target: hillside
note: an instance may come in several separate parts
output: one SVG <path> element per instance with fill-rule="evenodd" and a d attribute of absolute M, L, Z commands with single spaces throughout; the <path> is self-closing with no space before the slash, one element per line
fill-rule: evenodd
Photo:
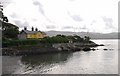
<path fill-rule="evenodd" d="M 104 34 L 103 33 L 99 33 L 89 32 L 90 33 L 84 32 L 78 32 L 74 33 L 76 32 L 72 32 L 60 31 L 46 31 L 46 34 L 49 36 L 54 36 L 58 34 L 67 35 L 74 35 L 75 34 L 81 36 L 81 37 L 88 36 L 92 39 L 118 39 L 118 33 L 116 32 Z M 120 37 L 120 32 L 119 34 L 119 39 Z"/>

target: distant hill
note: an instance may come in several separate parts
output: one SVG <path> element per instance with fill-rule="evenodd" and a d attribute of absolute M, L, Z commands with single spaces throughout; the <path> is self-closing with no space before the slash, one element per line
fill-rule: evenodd
<path fill-rule="evenodd" d="M 116 32 L 104 34 L 103 33 L 99 33 L 89 32 L 90 33 L 84 32 L 73 32 L 59 31 L 46 31 L 46 34 L 49 36 L 54 36 L 58 34 L 67 35 L 74 35 L 75 34 L 80 36 L 81 37 L 88 36 L 92 39 L 118 39 L 118 33 Z M 120 38 L 120 32 L 119 34 L 119 40 Z"/>

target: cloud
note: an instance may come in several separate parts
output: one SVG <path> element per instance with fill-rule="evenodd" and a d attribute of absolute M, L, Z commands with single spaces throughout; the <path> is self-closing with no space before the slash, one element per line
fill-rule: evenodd
<path fill-rule="evenodd" d="M 64 0 L 66 1 L 61 0 L 55 1 L 57 0 L 24 0 L 26 1 L 18 0 L 13 0 L 14 3 L 10 3 L 7 7 L 4 8 L 5 15 L 9 18 L 9 23 L 10 21 L 14 23 L 21 27 L 27 26 L 32 27 L 30 26 L 34 25 L 38 28 L 42 29 L 43 30 L 52 30 L 50 29 L 63 31 L 66 30 L 71 31 L 75 30 L 75 31 L 77 30 L 82 31 L 80 30 L 86 31 L 87 29 L 91 31 L 92 30 L 94 29 L 97 32 L 112 32 L 115 30 L 114 27 L 116 28 L 116 21 L 117 16 L 112 13 L 115 13 L 117 8 L 113 6 L 115 3 L 110 1 L 110 2 L 107 4 L 112 6 L 106 6 L 107 1 L 101 0 L 100 3 L 97 1 L 93 2 L 89 1 L 88 0 L 87 5 L 85 1 L 79 0 Z M 91 6 L 89 7 L 85 7 L 86 5 Z M 111 30 L 106 30 L 106 28 L 108 28 Z M 4 0 L 0 0 L 1 1 L 6 1 Z M 101 11 L 105 11 L 106 12 L 101 12 Z M 103 5 L 101 8 L 101 4 Z M 98 9 L 96 8 L 100 8 L 100 10 Z M 108 9 L 107 11 L 105 10 Z M 88 12 L 88 11 L 89 11 L 89 15 Z M 106 17 L 101 17 L 104 16 Z M 46 25 L 43 24 L 45 23 Z M 9 0 L 5 0 L 7 1 Z M 88 9 L 90 10 L 86 10 Z M 95 6 L 97 7 L 94 7 Z M 96 21 L 93 21 L 94 20 Z M 84 26 L 85 25 L 87 26 Z"/>
<path fill-rule="evenodd" d="M 72 15 L 71 18 L 76 21 L 80 21 L 78 22 L 82 21 L 82 18 L 78 15 Z"/>
<path fill-rule="evenodd" d="M 78 30 L 88 30 L 88 29 L 85 25 L 81 27 L 69 26 L 65 26 L 60 29 L 67 30 L 71 29 Z"/>
<path fill-rule="evenodd" d="M 45 12 L 44 11 L 43 6 L 40 2 L 33 0 L 33 5 L 38 6 L 38 8 L 41 13 L 41 14 L 45 16 Z"/>
<path fill-rule="evenodd" d="M 79 28 L 79 29 L 86 30 L 88 29 L 85 25 L 84 26 Z"/>
<path fill-rule="evenodd" d="M 74 21 L 80 22 L 84 20 L 79 16 L 81 15 L 74 15 L 76 14 L 72 15 L 71 14 L 69 11 L 68 14 Z"/>
<path fill-rule="evenodd" d="M 115 28 L 113 24 L 113 19 L 112 18 L 108 18 L 104 16 L 105 17 L 102 17 L 103 20 L 106 26 L 106 28 L 112 29 L 116 29 Z"/>
<path fill-rule="evenodd" d="M 91 26 L 92 25 L 98 21 L 94 20 L 91 22 Z"/>
<path fill-rule="evenodd" d="M 0 4 L 4 5 L 2 6 L 5 7 L 10 3 L 11 3 L 12 0 L 0 0 Z"/>
<path fill-rule="evenodd" d="M 34 0 L 33 1 L 33 5 L 38 6 L 39 12 L 45 17 L 48 22 L 53 23 L 55 23 L 49 19 L 46 15 L 42 4 L 41 3 L 41 2 Z"/>
<path fill-rule="evenodd" d="M 38 20 L 34 18 L 33 20 L 32 18 L 32 21 L 36 21 Z"/>
<path fill-rule="evenodd" d="M 62 27 L 62 29 L 72 29 L 74 27 L 70 26 L 66 26 Z"/>
<path fill-rule="evenodd" d="M 49 29 L 53 29 L 57 27 L 54 25 L 47 25 L 46 28 Z"/>
<path fill-rule="evenodd" d="M 68 0 L 71 1 L 76 1 L 74 0 Z"/>
<path fill-rule="evenodd" d="M 28 27 L 29 25 L 29 24 L 26 20 L 25 22 L 18 20 L 16 20 L 14 21 L 16 25 L 17 25 L 21 28 L 26 27 L 24 26 Z"/>
<path fill-rule="evenodd" d="M 13 18 L 18 18 L 18 15 L 15 13 L 13 13 L 9 16 Z"/>

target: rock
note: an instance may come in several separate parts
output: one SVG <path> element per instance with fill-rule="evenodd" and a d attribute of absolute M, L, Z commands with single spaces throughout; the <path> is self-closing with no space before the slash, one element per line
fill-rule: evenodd
<path fill-rule="evenodd" d="M 113 51 L 113 49 L 108 49 L 111 51 Z"/>
<path fill-rule="evenodd" d="M 89 51 L 92 50 L 88 47 L 86 47 L 81 50 L 85 51 Z"/>
<path fill-rule="evenodd" d="M 62 51 L 62 48 L 58 47 L 60 48 L 56 48 L 60 51 Z"/>
<path fill-rule="evenodd" d="M 100 46 L 105 46 L 103 44 L 99 44 L 101 45 L 97 45 Z"/>
<path fill-rule="evenodd" d="M 92 48 L 94 49 L 90 49 L 94 51 L 97 49 Z"/>
<path fill-rule="evenodd" d="M 105 50 L 109 50 L 107 49 L 102 49 Z"/>

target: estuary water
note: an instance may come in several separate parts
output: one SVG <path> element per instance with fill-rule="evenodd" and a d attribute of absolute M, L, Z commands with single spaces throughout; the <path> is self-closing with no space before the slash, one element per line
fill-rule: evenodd
<path fill-rule="evenodd" d="M 98 50 L 96 50 L 86 51 L 88 52 L 81 51 L 69 53 L 60 53 L 46 54 L 30 56 L 18 57 L 20 56 L 3 56 L 2 59 L 2 73 L 5 74 L 118 74 L 118 40 L 112 39 L 107 39 L 105 40 L 91 40 L 98 44 L 103 44 L 106 46 L 99 46 L 94 48 Z M 106 49 L 108 50 L 105 50 Z"/>

